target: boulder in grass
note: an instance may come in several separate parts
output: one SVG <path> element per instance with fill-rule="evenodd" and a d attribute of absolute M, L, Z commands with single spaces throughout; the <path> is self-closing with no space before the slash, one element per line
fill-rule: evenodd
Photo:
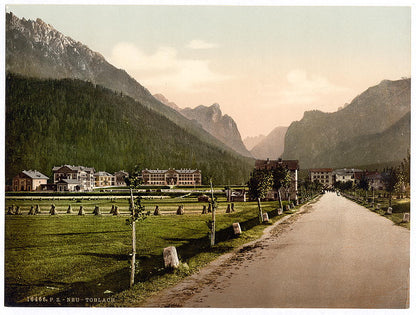
<path fill-rule="evenodd" d="M 402 222 L 405 223 L 409 223 L 410 221 L 410 213 L 403 213 L 403 217 Z"/>
<path fill-rule="evenodd" d="M 79 215 L 85 215 L 85 210 L 84 212 L 83 206 L 80 206 L 80 208 L 78 214 Z"/>
<path fill-rule="evenodd" d="M 233 223 L 232 227 L 233 225 L 234 234 L 236 235 L 240 235 L 241 233 L 241 228 L 239 223 L 237 222 L 238 223 Z"/>
<path fill-rule="evenodd" d="M 278 208 L 278 215 L 282 215 L 283 213 L 283 209 L 282 208 Z"/>
<path fill-rule="evenodd" d="M 72 210 L 71 205 L 69 205 L 67 210 L 67 214 L 71 214 L 72 212 Z"/>
<path fill-rule="evenodd" d="M 31 206 L 30 210 L 29 211 L 28 215 L 35 215 L 36 214 L 35 211 L 34 206 Z"/>
<path fill-rule="evenodd" d="M 55 205 L 53 203 L 51 206 L 50 213 L 49 211 L 50 215 L 56 215 L 57 214 Z"/>
<path fill-rule="evenodd" d="M 207 214 L 207 207 L 208 206 L 204 205 L 203 206 L 202 214 Z"/>
<path fill-rule="evenodd" d="M 265 221 L 266 223 L 269 222 L 269 218 L 268 213 L 263 213 L 263 218 L 262 218 L 264 223 Z"/>
<path fill-rule="evenodd" d="M 153 215 L 158 216 L 156 215 L 160 215 L 159 207 L 160 206 L 156 205 Z"/>
<path fill-rule="evenodd" d="M 37 204 L 35 207 L 35 214 L 41 214 L 41 210 L 39 205 Z"/>
<path fill-rule="evenodd" d="M 231 206 L 229 203 L 227 206 L 226 213 L 231 213 Z"/>
<path fill-rule="evenodd" d="M 388 207 L 386 214 L 387 214 L 391 215 L 393 212 L 393 211 L 392 207 Z"/>
<path fill-rule="evenodd" d="M 178 215 L 183 215 L 184 213 L 184 206 L 182 205 L 180 207 L 179 205 L 176 213 Z"/>
<path fill-rule="evenodd" d="M 114 210 L 112 214 L 116 216 L 120 214 L 119 213 L 118 206 L 116 206 L 115 205 Z"/>
<path fill-rule="evenodd" d="M 179 261 L 176 249 L 174 246 L 172 246 L 164 248 L 163 253 L 164 264 L 165 268 L 169 268 L 174 269 L 178 267 L 179 267 Z"/>
<path fill-rule="evenodd" d="M 95 206 L 93 213 L 95 215 L 100 215 L 101 214 L 100 211 L 99 206 Z"/>

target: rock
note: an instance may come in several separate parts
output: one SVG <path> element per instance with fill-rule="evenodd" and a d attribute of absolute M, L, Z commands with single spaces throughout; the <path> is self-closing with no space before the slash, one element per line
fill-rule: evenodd
<path fill-rule="evenodd" d="M 238 223 L 233 223 L 233 228 L 235 236 L 236 235 L 240 235 L 241 233 L 241 228 L 239 223 L 237 222 Z"/>
<path fill-rule="evenodd" d="M 35 214 L 41 214 L 41 210 L 39 205 L 37 204 L 35 207 Z"/>
<path fill-rule="evenodd" d="M 113 216 L 114 215 L 115 216 L 119 215 L 119 213 L 118 206 L 114 206 Z"/>
<path fill-rule="evenodd" d="M 50 215 L 56 215 L 57 213 L 56 212 L 56 208 L 54 204 L 51 205 L 50 213 L 49 211 Z"/>
<path fill-rule="evenodd" d="M 171 247 L 164 248 L 163 253 L 164 264 L 165 268 L 177 268 L 179 265 L 179 261 L 176 249 L 174 246 L 169 246 Z"/>
<path fill-rule="evenodd" d="M 14 214 L 13 209 L 10 205 L 8 208 L 7 215 L 13 215 Z"/>
<path fill-rule="evenodd" d="M 22 213 L 20 209 L 20 206 L 17 206 L 15 212 L 16 215 L 21 215 Z"/>
<path fill-rule="evenodd" d="M 409 223 L 410 221 L 410 213 L 403 213 L 403 217 L 402 222 L 405 223 Z"/>
<path fill-rule="evenodd" d="M 378 203 L 376 206 L 376 210 L 379 210 L 381 205 Z"/>
<path fill-rule="evenodd" d="M 85 215 L 85 213 L 83 209 L 83 205 L 82 207 L 81 205 L 78 213 L 78 215 Z"/>
<path fill-rule="evenodd" d="M 269 218 L 268 213 L 263 213 L 263 219 L 262 217 L 263 221 L 264 222 L 269 222 Z"/>
<path fill-rule="evenodd" d="M 282 208 L 278 208 L 278 215 L 282 215 L 283 213 L 283 209 Z"/>
<path fill-rule="evenodd" d="M 235 203 L 231 203 L 231 211 L 234 212 L 235 211 L 234 204 Z"/>
<path fill-rule="evenodd" d="M 206 205 L 203 205 L 202 215 L 203 214 L 207 214 L 207 209 Z"/>
<path fill-rule="evenodd" d="M 72 210 L 71 205 L 69 205 L 67 210 L 67 214 L 71 214 L 72 212 Z"/>
<path fill-rule="evenodd" d="M 211 213 L 212 211 L 212 207 L 210 202 L 208 205 L 208 213 Z"/>
<path fill-rule="evenodd" d="M 110 214 L 114 214 L 115 209 L 115 205 L 113 204 L 110 211 Z"/>
<path fill-rule="evenodd" d="M 227 206 L 226 213 L 231 213 L 231 206 L 229 203 Z"/>
<path fill-rule="evenodd" d="M 156 205 L 153 215 L 160 215 L 159 208 L 159 207 L 160 206 Z"/>
<path fill-rule="evenodd" d="M 393 210 L 392 207 L 388 207 L 386 214 L 390 214 L 391 215 Z"/>

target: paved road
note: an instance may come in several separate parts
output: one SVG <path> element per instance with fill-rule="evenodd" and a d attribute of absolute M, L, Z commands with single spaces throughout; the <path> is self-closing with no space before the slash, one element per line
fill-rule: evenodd
<path fill-rule="evenodd" d="M 327 193 L 316 203 L 312 205 L 302 214 L 288 220 L 291 224 L 282 224 L 271 230 L 261 241 L 215 263 L 190 279 L 150 300 L 147 306 L 207 307 L 260 308 L 266 307 L 281 308 L 408 308 L 409 268 L 409 230 L 395 225 L 390 221 L 348 200 L 333 193 Z"/>

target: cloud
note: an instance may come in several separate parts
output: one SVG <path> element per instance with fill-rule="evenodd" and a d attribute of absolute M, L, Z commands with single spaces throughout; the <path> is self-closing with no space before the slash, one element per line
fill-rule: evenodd
<path fill-rule="evenodd" d="M 303 70 L 295 69 L 286 74 L 286 78 L 288 85 L 286 88 L 279 92 L 279 101 L 284 104 L 292 105 L 301 104 L 305 105 L 309 103 L 315 103 L 334 95 L 345 94 L 351 92 L 351 89 L 333 84 L 325 77 L 318 75 L 309 75 Z"/>
<path fill-rule="evenodd" d="M 218 47 L 218 45 L 213 43 L 211 43 L 201 40 L 196 39 L 190 41 L 187 46 L 189 48 L 198 50 L 199 49 L 209 49 L 213 48 Z"/>
<path fill-rule="evenodd" d="M 111 63 L 117 67 L 124 69 L 137 80 L 148 88 L 152 89 L 156 92 L 162 88 L 172 88 L 188 92 L 198 92 L 202 90 L 206 90 L 208 84 L 221 82 L 230 78 L 229 76 L 214 72 L 210 67 L 210 60 L 188 59 L 180 58 L 176 49 L 172 47 L 159 47 L 156 51 L 151 54 L 147 54 L 131 43 L 122 42 L 117 44 L 113 49 L 110 57 L 108 58 Z"/>

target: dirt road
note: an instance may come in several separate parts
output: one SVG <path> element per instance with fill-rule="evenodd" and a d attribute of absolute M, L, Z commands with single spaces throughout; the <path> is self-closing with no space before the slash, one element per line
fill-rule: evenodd
<path fill-rule="evenodd" d="M 148 301 L 146 307 L 205 307 L 262 308 L 266 307 L 281 308 L 408 308 L 409 268 L 409 230 L 395 225 L 390 221 L 334 193 L 326 193 L 317 203 L 307 206 L 306 211 L 270 229 L 260 241 L 244 248 L 237 252 L 223 257 L 173 288 L 166 290 Z"/>

